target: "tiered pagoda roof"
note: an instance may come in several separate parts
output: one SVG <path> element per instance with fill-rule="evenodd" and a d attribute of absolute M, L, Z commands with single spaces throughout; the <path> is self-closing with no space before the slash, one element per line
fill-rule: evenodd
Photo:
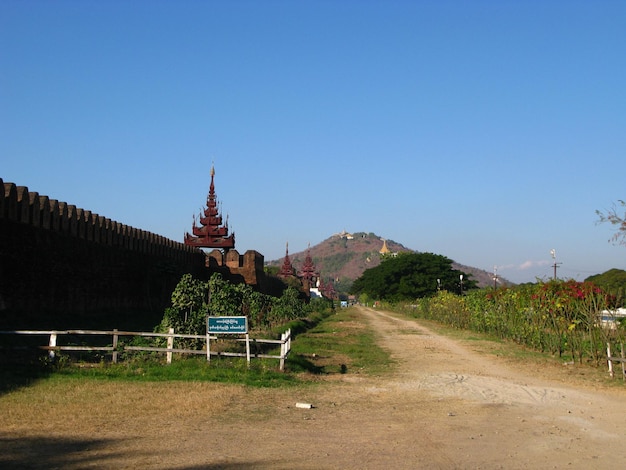
<path fill-rule="evenodd" d="M 310 254 L 310 246 L 309 244 L 303 266 L 299 275 L 304 280 L 308 281 L 309 285 L 314 285 L 314 280 L 318 279 L 318 273 L 316 272 L 316 268 L 313 262 L 312 258 Z"/>
<path fill-rule="evenodd" d="M 294 271 L 288 252 L 288 241 L 286 244 L 286 252 L 282 267 L 279 273 L 279 276 L 283 277 L 287 277 L 294 276 Z"/>
<path fill-rule="evenodd" d="M 195 215 L 192 230 L 193 234 L 185 233 L 184 244 L 198 247 L 222 249 L 226 251 L 230 249 L 234 249 L 235 243 L 235 234 L 228 235 L 228 221 L 223 225 L 221 216 L 219 213 L 217 200 L 215 192 L 214 181 L 215 171 L 213 165 L 211 168 L 211 179 L 209 192 L 204 213 L 199 215 L 199 220 L 200 226 L 196 225 L 196 219 Z"/>

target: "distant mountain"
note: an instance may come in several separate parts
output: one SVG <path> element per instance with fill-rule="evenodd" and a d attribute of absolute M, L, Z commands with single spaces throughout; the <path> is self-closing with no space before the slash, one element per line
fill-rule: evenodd
<path fill-rule="evenodd" d="M 389 239 L 384 239 L 373 233 L 358 232 L 350 233 L 344 231 L 330 237 L 318 244 L 308 249 L 315 265 L 323 280 L 333 279 L 336 291 L 347 291 L 354 280 L 361 276 L 365 270 L 379 265 L 381 261 L 381 252 L 386 250 L 390 253 L 415 252 L 399 243 Z M 480 287 L 493 286 L 493 274 L 483 270 L 463 265 L 453 262 L 453 267 L 471 275 Z M 291 263 L 297 270 L 301 268 L 307 254 L 307 250 L 295 253 L 289 253 Z M 282 266 L 284 258 L 266 262 L 271 266 Z M 502 279 L 500 281 L 506 284 L 511 284 Z"/>

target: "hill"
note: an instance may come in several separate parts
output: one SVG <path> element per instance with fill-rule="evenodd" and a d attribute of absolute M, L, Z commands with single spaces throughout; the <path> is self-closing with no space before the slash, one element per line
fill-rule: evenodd
<path fill-rule="evenodd" d="M 382 255 L 381 251 L 385 246 L 390 253 L 410 252 L 414 251 L 393 240 L 382 238 L 373 233 L 358 232 L 350 233 L 344 231 L 333 235 L 320 243 L 308 249 L 315 265 L 324 281 L 330 279 L 334 281 L 336 290 L 340 292 L 346 292 L 354 280 L 361 276 L 364 271 L 380 264 Z M 480 287 L 493 286 L 493 275 L 486 271 L 453 262 L 453 267 L 471 275 Z M 307 254 L 307 250 L 289 254 L 293 266 L 298 270 L 303 264 Z M 268 261 L 266 265 L 275 266 L 282 266 L 283 258 L 276 260 Z"/>

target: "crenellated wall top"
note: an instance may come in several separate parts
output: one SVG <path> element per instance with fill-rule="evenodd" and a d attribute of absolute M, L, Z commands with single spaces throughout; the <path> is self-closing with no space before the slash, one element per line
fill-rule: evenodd
<path fill-rule="evenodd" d="M 87 210 L 82 209 L 68 203 L 51 199 L 36 192 L 31 192 L 26 186 L 18 186 L 10 182 L 4 182 L 0 177 L 0 187 L 5 188 L 0 193 L 0 218 L 23 224 L 27 224 L 32 226 L 97 243 L 113 246 L 117 246 L 148 253 L 157 253 L 174 256 L 200 253 L 199 249 L 166 238 L 156 234 L 132 227 L 109 219 Z"/>

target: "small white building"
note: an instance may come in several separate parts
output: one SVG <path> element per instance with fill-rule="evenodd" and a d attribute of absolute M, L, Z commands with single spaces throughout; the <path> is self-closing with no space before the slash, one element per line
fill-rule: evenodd
<path fill-rule="evenodd" d="M 626 308 L 618 308 L 614 310 L 603 310 L 601 316 L 601 323 L 602 327 L 609 329 L 616 329 L 617 325 L 616 320 L 622 319 L 626 318 Z"/>

